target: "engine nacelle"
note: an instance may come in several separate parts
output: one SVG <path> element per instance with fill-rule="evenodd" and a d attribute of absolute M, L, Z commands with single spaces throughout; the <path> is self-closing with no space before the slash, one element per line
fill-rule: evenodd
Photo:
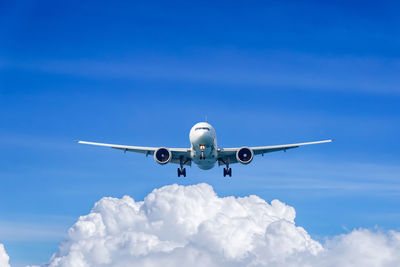
<path fill-rule="evenodd" d="M 243 164 L 249 164 L 252 160 L 254 156 L 253 150 L 247 147 L 242 147 L 237 151 L 236 156 L 237 161 Z"/>
<path fill-rule="evenodd" d="M 168 163 L 171 159 L 172 158 L 172 154 L 169 149 L 161 147 L 162 148 L 158 148 L 154 153 L 154 158 L 156 162 L 160 164 L 164 164 Z"/>

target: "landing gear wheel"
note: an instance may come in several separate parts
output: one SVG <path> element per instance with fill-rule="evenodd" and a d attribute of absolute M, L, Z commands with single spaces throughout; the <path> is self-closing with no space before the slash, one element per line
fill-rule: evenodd
<path fill-rule="evenodd" d="M 178 168 L 177 170 L 178 174 L 178 176 L 179 178 L 182 174 L 185 178 L 186 176 L 186 169 L 184 168 Z"/>
<path fill-rule="evenodd" d="M 223 170 L 223 174 L 225 178 L 227 174 L 228 175 L 229 175 L 230 178 L 232 175 L 232 169 L 230 168 L 224 168 Z"/>

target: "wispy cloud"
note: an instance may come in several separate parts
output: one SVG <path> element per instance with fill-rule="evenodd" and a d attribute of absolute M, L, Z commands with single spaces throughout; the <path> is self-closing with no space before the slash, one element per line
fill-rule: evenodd
<path fill-rule="evenodd" d="M 284 157 L 270 157 L 255 160 L 251 169 L 245 169 L 249 176 L 247 183 L 252 184 L 259 183 L 259 188 L 272 189 L 319 191 L 330 192 L 335 195 L 350 194 L 384 195 L 393 194 L 398 194 L 400 191 L 400 166 L 393 164 L 380 164 L 365 162 L 347 162 L 343 160 L 328 157 L 324 157 L 324 160 L 319 160 L 310 155 L 306 159 L 302 159 L 300 155 L 289 155 Z"/>
<path fill-rule="evenodd" d="M 353 92 L 383 94 L 400 95 L 400 79 L 397 74 L 400 69 L 400 63 L 395 60 L 367 58 L 343 57 L 339 58 L 310 55 L 275 53 L 270 52 L 251 55 L 245 58 L 235 54 L 222 56 L 217 54 L 207 61 L 200 57 L 184 58 L 160 57 L 154 60 L 154 57 L 135 59 L 124 61 L 58 60 L 43 60 L 35 62 L 24 62 L 8 64 L 9 67 L 15 67 L 30 70 L 100 79 L 126 79 L 161 80 L 170 81 L 236 85 L 262 87 L 266 90 L 271 89 L 302 90 Z"/>
<path fill-rule="evenodd" d="M 4 221 L 0 221 L 0 233 L 1 241 L 5 242 L 12 241 L 59 241 L 65 238 L 65 228 L 58 224 L 41 223 L 25 222 L 6 221 L 2 220 Z"/>

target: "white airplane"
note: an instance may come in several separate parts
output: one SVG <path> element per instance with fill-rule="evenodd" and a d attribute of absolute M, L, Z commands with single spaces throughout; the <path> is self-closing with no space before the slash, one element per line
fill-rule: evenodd
<path fill-rule="evenodd" d="M 282 150 L 284 151 L 301 146 L 331 142 L 333 140 L 327 140 L 312 142 L 280 145 L 251 147 L 223 148 L 218 148 L 217 143 L 215 130 L 208 122 L 201 122 L 194 125 L 190 131 L 189 137 L 191 145 L 191 148 L 179 148 L 151 147 L 131 146 L 111 144 L 81 141 L 77 143 L 109 147 L 126 151 L 142 153 L 147 155 L 153 155 L 156 162 L 160 164 L 175 163 L 181 165 L 178 169 L 178 178 L 182 175 L 186 178 L 186 172 L 185 165 L 191 166 L 193 161 L 200 169 L 207 170 L 213 168 L 217 161 L 219 165 L 225 165 L 223 172 L 224 177 L 227 175 L 232 176 L 232 171 L 229 166 L 234 163 L 249 164 L 255 155 L 268 153 Z"/>

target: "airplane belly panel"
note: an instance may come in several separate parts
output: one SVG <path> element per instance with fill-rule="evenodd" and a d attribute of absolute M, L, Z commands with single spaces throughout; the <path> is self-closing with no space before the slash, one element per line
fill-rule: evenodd
<path fill-rule="evenodd" d="M 216 162 L 216 159 L 210 159 L 206 160 L 208 159 L 203 160 L 197 159 L 193 161 L 195 162 L 194 163 L 201 169 L 206 170 L 210 169 L 214 167 Z"/>

